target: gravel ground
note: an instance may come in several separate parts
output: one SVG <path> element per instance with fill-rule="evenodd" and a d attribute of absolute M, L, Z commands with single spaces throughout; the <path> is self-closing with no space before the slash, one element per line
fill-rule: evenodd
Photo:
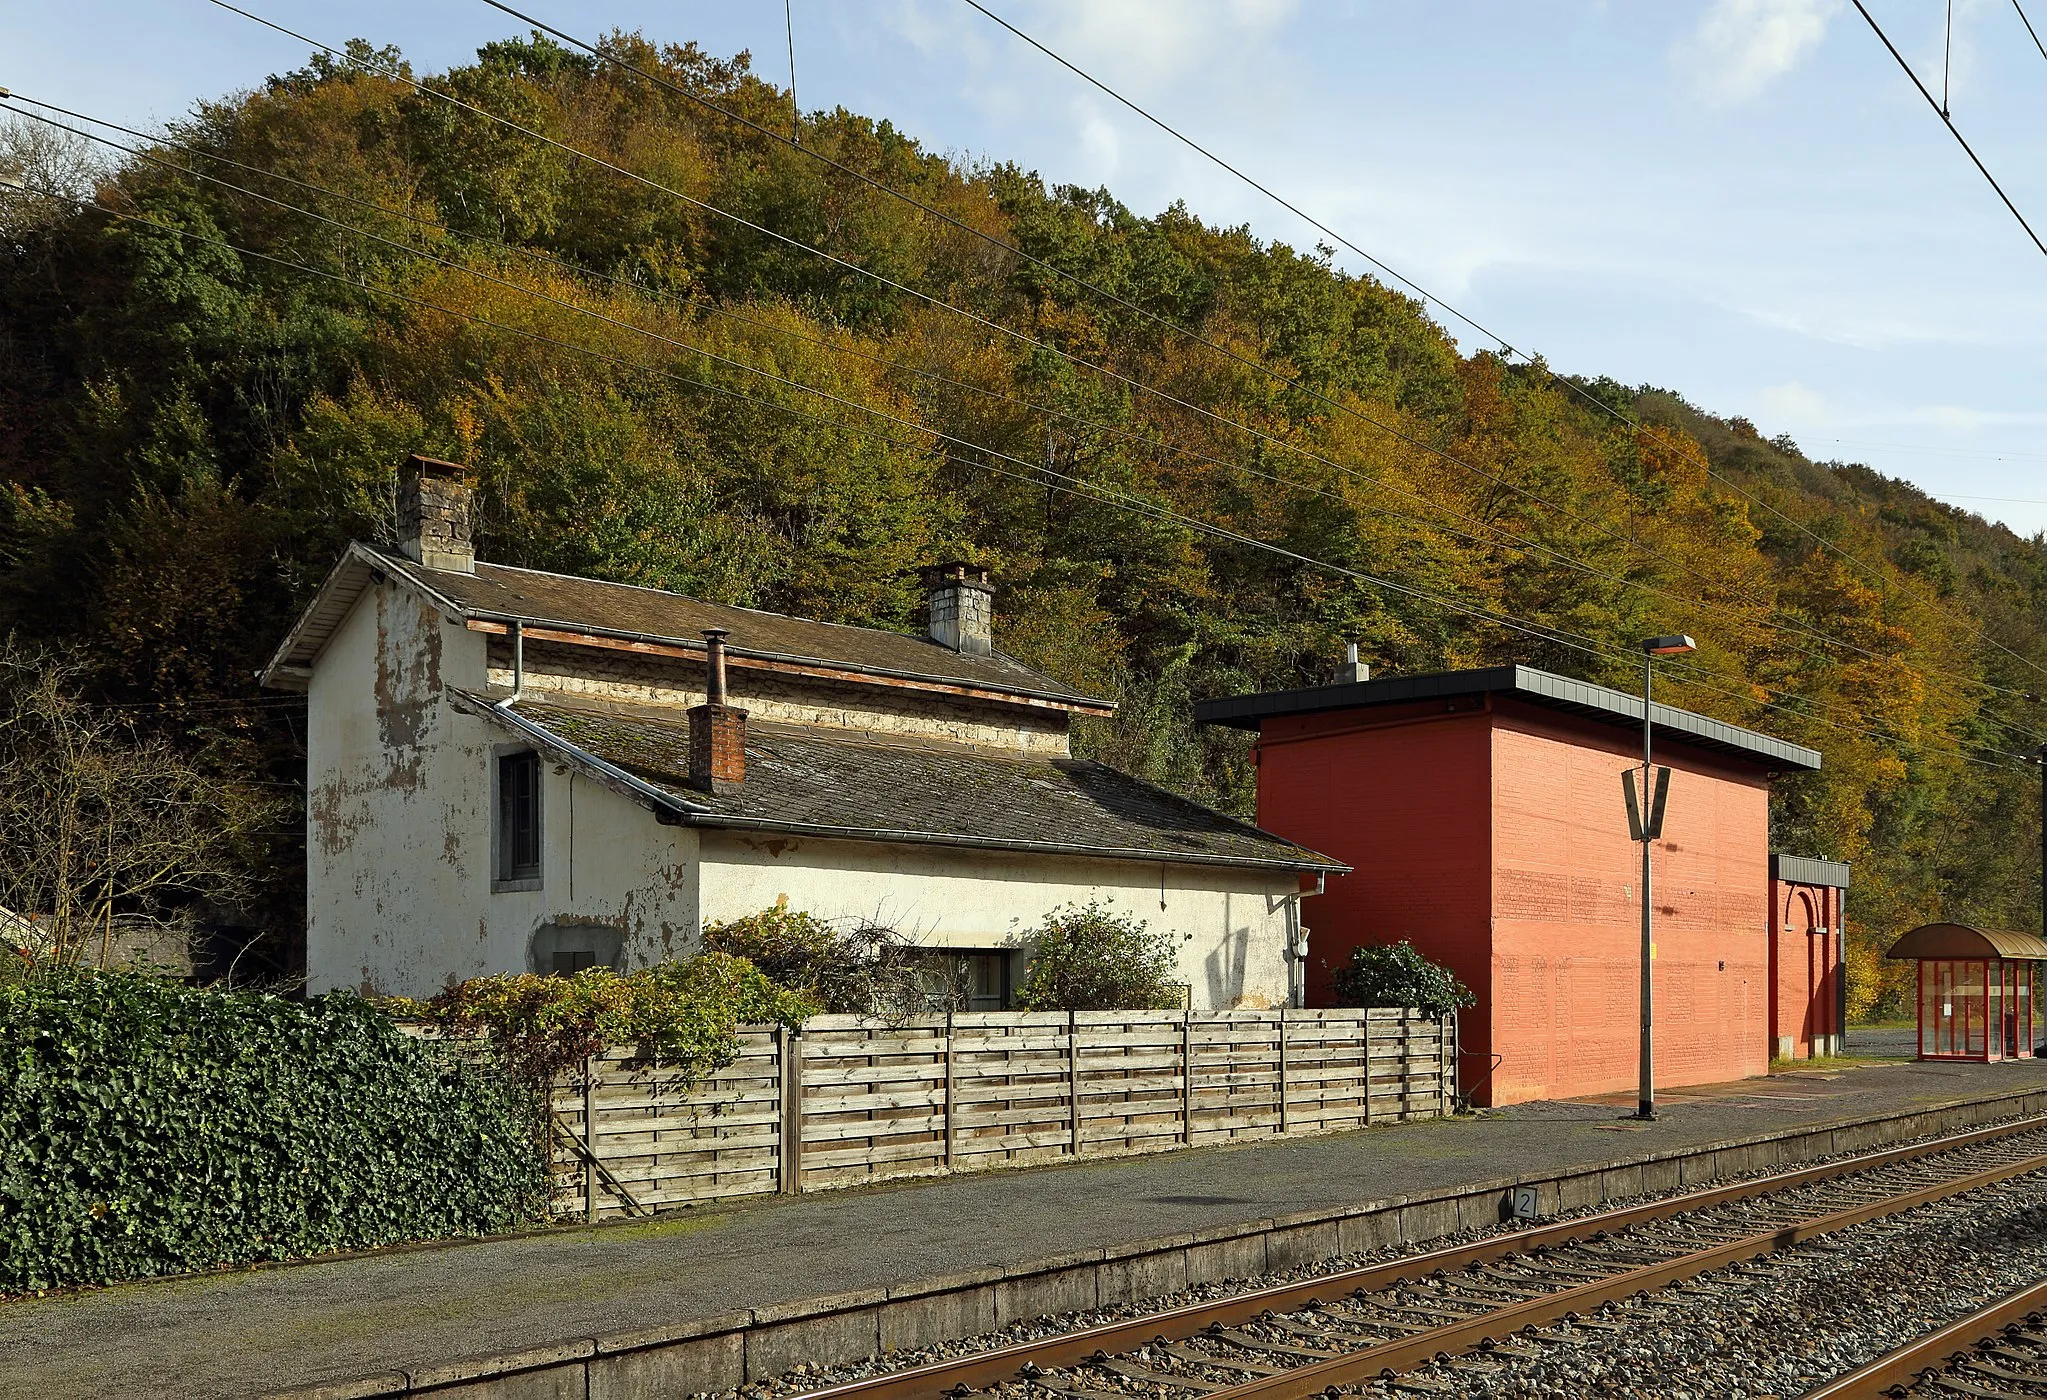
<path fill-rule="evenodd" d="M 1635 1329 L 1620 1330 L 1638 1310 L 1622 1310 L 1583 1327 L 1550 1329 L 1542 1358 L 1499 1358 L 1448 1370 L 1433 1367 L 1413 1377 L 1423 1385 L 1440 1384 L 1457 1395 L 1542 1396 L 1762 1397 L 1800 1394 L 1803 1383 L 1748 1380 L 1772 1353 L 1764 1313 L 1775 1306 L 1788 1308 L 1782 1352 L 1787 1366 L 1795 1362 L 1801 1336 L 1809 1345 L 1822 1329 L 1809 1325 L 1815 1303 L 1759 1304 L 1750 1323 L 1723 1320 L 1729 1306 L 1744 1307 L 1762 1280 L 1746 1276 L 1710 1301 L 1722 1321 L 1716 1329 L 1708 1318 L 1683 1346 L 1666 1351 L 1654 1340 L 1625 1341 Z M 800 1367 L 780 1377 L 694 1400 L 782 1400 L 830 1385 L 897 1371 L 1292 1281 L 1406 1257 L 1509 1232 L 1505 1225 L 1378 1251 L 1347 1255 L 1289 1271 L 1240 1280 L 1227 1280 L 1141 1302 L 1024 1321 L 993 1333 L 835 1367 Z M 1915 1299 L 1887 1298 L 1873 1309 L 1868 1290 L 1836 1280 L 1820 1290 L 1832 1297 L 1855 1294 L 1854 1316 L 1864 1331 L 1883 1340 L 1857 1342 L 1863 1332 L 1838 1327 L 1827 1330 L 1825 1355 L 1812 1362 L 1814 1379 L 1823 1379 L 1982 1304 L 1994 1295 L 2047 1275 L 2047 1206 L 2040 1206 L 2038 1220 L 2027 1217 L 2033 1245 L 2011 1247 L 2013 1264 L 1999 1273 L 1994 1245 L 1978 1249 L 1965 1265 L 1951 1252 L 1933 1275 L 1954 1280 L 1932 1288 L 1919 1282 Z M 1848 1250 L 1824 1241 L 1789 1252 L 1784 1279 L 1795 1280 L 1825 1260 L 1849 1257 L 1892 1235 L 1929 1228 L 1936 1238 L 1931 1257 L 1981 1239 L 1983 1232 L 1971 1224 L 1971 1209 L 1942 1204 L 1914 1212 L 1907 1227 L 1867 1226 Z M 1729 1350 L 1730 1363 L 1702 1388 L 1689 1377 L 1701 1345 Z M 1661 1193 L 1611 1202 L 1557 1218 L 1569 1220 L 1683 1193 Z M 2036 1178 L 1996 1191 L 2036 1202 L 2041 1194 Z M 1659 1304 L 1682 1327 L 1685 1316 L 1681 1302 Z M 1156 1393 L 1157 1388 L 1125 1383 L 1131 1394 Z M 1751 1326 L 1763 1329 L 1753 1346 L 1744 1339 Z M 1759 1172 L 1714 1183 L 1720 1185 L 1772 1173 Z M 1997 1206 L 1983 1205 L 1986 1216 L 2005 1210 L 2001 1197 Z M 1849 1264 L 1844 1277 L 1856 1280 L 1861 1264 Z M 2001 1213 L 1999 1229 L 2021 1228 Z M 1088 1384 L 1098 1389 L 1107 1378 L 1094 1374 Z M 1394 1394 L 1375 1383 L 1366 1394 Z M 1678 1389 L 1664 1375 L 1686 1377 Z M 2009 1276 L 2014 1283 L 1974 1282 Z M 1990 1201 L 1994 1193 L 1980 1193 L 1970 1201 Z M 1914 1309 L 1931 1319 L 1920 1326 Z M 1954 1300 L 1943 1312 L 1939 1299 Z M 1922 1226 L 1921 1217 L 1942 1222 Z"/>
<path fill-rule="evenodd" d="M 1436 1381 L 1450 1394 L 1531 1400 L 1573 1397 L 1654 1397 L 1658 1400 L 1786 1400 L 2009 1293 L 2047 1278 L 2047 1209 L 2040 1177 L 2021 1178 L 1786 1251 L 1757 1266 L 1710 1275 L 1631 1305 L 1602 1309 L 1588 1327 L 1561 1325 L 1515 1339 L 1515 1347 L 1541 1353 L 1535 1357 L 1509 1356 L 1423 1368 L 1407 1380 Z M 1373 1396 L 1399 1393 L 1375 1382 L 1362 1392 Z"/>

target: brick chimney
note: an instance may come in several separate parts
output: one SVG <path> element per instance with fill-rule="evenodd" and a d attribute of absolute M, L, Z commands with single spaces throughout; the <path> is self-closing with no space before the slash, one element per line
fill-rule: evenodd
<path fill-rule="evenodd" d="M 476 516 L 476 481 L 466 466 L 414 454 L 398 468 L 398 548 L 430 569 L 449 569 L 462 574 L 476 573 L 476 547 L 471 538 Z"/>
<path fill-rule="evenodd" d="M 958 562 L 940 567 L 934 575 L 929 596 L 929 634 L 932 639 L 964 655 L 986 656 L 992 652 L 993 592 L 986 570 Z"/>
<path fill-rule="evenodd" d="M 725 628 L 705 629 L 707 661 L 707 703 L 689 709 L 689 777 L 693 784 L 715 794 L 727 792 L 743 783 L 745 775 L 745 746 L 747 711 L 726 704 Z"/>

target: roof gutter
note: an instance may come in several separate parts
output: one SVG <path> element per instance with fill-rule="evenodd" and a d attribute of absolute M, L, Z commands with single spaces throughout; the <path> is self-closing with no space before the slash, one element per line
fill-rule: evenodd
<path fill-rule="evenodd" d="M 1347 874 L 1354 868 L 1336 861 L 1279 860 L 1186 853 L 1170 853 L 1146 849 L 980 837 L 887 828 L 858 828 L 727 815 L 700 808 L 677 823 L 699 827 L 756 830 L 820 838 L 1012 851 L 1023 853 L 1122 859 L 1141 863 L 1209 866 Z"/>
<path fill-rule="evenodd" d="M 686 802 L 579 747 L 549 729 L 509 708 L 509 701 L 486 703 L 461 691 L 450 689 L 447 693 L 456 708 L 490 718 L 589 771 L 605 785 L 649 806 L 659 818 L 681 820 L 708 813 L 708 809 Z"/>
<path fill-rule="evenodd" d="M 1284 860 L 1183 853 L 1075 843 L 975 837 L 910 829 L 850 827 L 819 823 L 790 822 L 728 814 L 678 798 L 665 789 L 637 777 L 570 742 L 552 730 L 512 710 L 502 701 L 493 703 L 452 688 L 447 693 L 459 708 L 493 719 L 591 771 L 608 786 L 651 807 L 663 823 L 695 827 L 759 831 L 818 838 L 1119 859 L 1142 863 L 1175 864 L 1345 874 L 1354 868 L 1332 860 Z"/>
<path fill-rule="evenodd" d="M 1115 713 L 1115 703 L 1094 698 L 1008 686 L 993 681 L 968 681 L 958 678 L 726 645 L 727 661 L 753 660 L 805 672 L 834 672 L 952 691 L 972 691 L 996 700 L 1005 699 L 1105 715 Z M 703 641 L 540 617 L 456 607 L 452 610 L 477 630 L 505 632 L 522 625 L 543 628 L 554 634 L 544 639 L 575 646 L 577 635 L 647 647 L 659 647 L 685 653 L 704 653 Z"/>

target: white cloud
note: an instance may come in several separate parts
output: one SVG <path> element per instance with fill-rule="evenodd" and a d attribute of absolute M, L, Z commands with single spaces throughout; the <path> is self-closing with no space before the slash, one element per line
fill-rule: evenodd
<path fill-rule="evenodd" d="M 1823 38 L 1828 22 L 1839 6 L 1838 0 L 1717 0 L 1693 34 L 1674 51 L 1673 60 L 1690 70 L 1695 86 L 1709 100 L 1723 104 L 1740 103 L 1758 95 L 1771 83 L 1791 70 Z"/>

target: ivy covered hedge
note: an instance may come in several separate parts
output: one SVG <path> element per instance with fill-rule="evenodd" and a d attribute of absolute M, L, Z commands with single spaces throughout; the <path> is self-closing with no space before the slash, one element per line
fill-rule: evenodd
<path fill-rule="evenodd" d="M 300 1002 L 260 994 L 199 990 L 137 975 L 75 971 L 0 984 L 0 1294 L 148 1276 L 419 1239 L 499 1231 L 542 1215 L 548 1183 L 536 1143 L 535 1099 L 495 1069 L 403 1032 L 389 1016 L 350 994 L 331 994 Z"/>

